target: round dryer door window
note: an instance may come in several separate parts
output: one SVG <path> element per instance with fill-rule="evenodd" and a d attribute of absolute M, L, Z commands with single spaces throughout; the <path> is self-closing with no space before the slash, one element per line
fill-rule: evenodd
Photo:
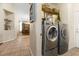
<path fill-rule="evenodd" d="M 47 39 L 51 41 L 56 41 L 57 39 L 58 33 L 57 32 L 57 28 L 54 26 L 50 26 L 47 31 Z"/>

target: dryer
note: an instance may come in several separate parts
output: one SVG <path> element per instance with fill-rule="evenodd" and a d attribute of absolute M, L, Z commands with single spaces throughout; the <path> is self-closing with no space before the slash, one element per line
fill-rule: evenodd
<path fill-rule="evenodd" d="M 59 55 L 63 54 L 68 51 L 68 34 L 67 30 L 68 32 L 67 28 L 67 24 L 62 24 L 64 23 L 59 22 L 59 27 L 58 25 L 59 31 L 58 30 L 59 33 L 58 38 L 59 36 L 58 40 L 59 44 L 58 42 L 58 51 Z"/>
<path fill-rule="evenodd" d="M 42 55 L 47 56 L 54 56 L 58 55 L 58 25 L 57 24 L 53 24 L 50 20 L 45 20 L 43 23 L 43 29 L 41 30 L 43 30 L 42 34 L 43 32 L 42 45 Z"/>

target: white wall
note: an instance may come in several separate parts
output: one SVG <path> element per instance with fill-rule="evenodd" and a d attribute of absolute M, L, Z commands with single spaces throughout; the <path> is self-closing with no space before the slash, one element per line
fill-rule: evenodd
<path fill-rule="evenodd" d="M 36 4 L 36 12 L 35 10 L 36 14 L 36 20 L 35 25 L 36 23 L 35 27 L 36 25 L 36 47 L 37 51 L 36 49 L 36 55 L 40 55 L 39 56 L 43 54 L 41 54 L 42 52 L 42 36 L 41 35 L 42 31 L 41 27 L 42 21 L 42 17 L 43 15 L 41 7 L 42 9 L 42 5 L 40 4 Z"/>
<path fill-rule="evenodd" d="M 12 4 L 8 4 L 4 3 L 6 4 L 0 4 L 0 42 L 6 42 L 12 40 L 14 40 L 16 38 L 15 31 L 16 30 L 9 30 L 11 31 L 7 30 L 4 30 L 4 24 L 5 24 L 4 20 L 5 16 L 3 8 L 4 9 L 5 9 L 9 11 L 13 12 Z M 14 19 L 13 18 L 13 20 L 14 20 Z M 14 36 L 14 37 L 13 38 L 13 36 Z"/>
<path fill-rule="evenodd" d="M 41 4 L 35 4 L 35 20 L 37 20 L 33 23 L 31 23 L 31 27 L 30 30 L 31 28 L 30 33 L 30 42 L 32 43 L 30 43 L 33 55 L 39 55 L 40 57 L 41 53 L 41 49 L 42 45 L 41 46 L 42 42 L 41 35 L 40 36 L 41 32 L 41 25 L 42 17 Z"/>
<path fill-rule="evenodd" d="M 23 20 L 28 21 L 29 19 L 30 6 L 28 3 L 17 3 L 19 4 L 15 3 L 14 4 L 13 3 L 15 12 L 18 16 L 18 17 L 22 18 L 19 20 Z"/>
<path fill-rule="evenodd" d="M 14 11 L 13 5 L 10 3 L 0 3 L 2 4 L 2 8 L 7 10 L 10 11 Z"/>
<path fill-rule="evenodd" d="M 73 14 L 74 16 L 73 12 L 73 8 L 72 4 L 68 4 L 68 26 L 69 38 L 69 49 L 76 47 L 75 42 L 75 37 L 74 34 L 75 36 L 74 31 L 74 19 Z"/>
<path fill-rule="evenodd" d="M 2 4 L 0 4 L 0 42 L 2 42 L 3 38 L 3 34 L 4 26 L 3 28 L 4 24 L 4 13 L 2 9 L 3 9 L 2 6 Z"/>
<path fill-rule="evenodd" d="M 0 42 L 4 42 L 8 41 L 13 40 L 16 38 L 17 34 L 19 31 L 19 26 L 20 28 L 19 24 L 19 20 L 28 20 L 29 18 L 29 4 L 21 3 L 16 4 L 12 3 L 0 3 Z M 14 19 L 13 17 L 14 25 L 14 30 L 9 31 L 5 31 L 4 28 L 4 21 L 5 15 L 3 9 L 5 9 L 14 13 Z"/>
<path fill-rule="evenodd" d="M 16 4 L 18 3 L 1 3 L 0 6 L 0 42 L 4 42 L 16 39 L 17 33 L 18 33 L 20 28 L 19 29 L 20 26 L 19 21 L 22 20 L 28 20 L 29 18 L 29 4 L 21 3 Z M 14 30 L 10 30 L 9 32 L 9 30 L 7 31 L 4 30 L 4 21 L 5 15 L 3 9 L 5 9 L 14 13 L 14 19 L 13 17 L 14 25 Z"/>
<path fill-rule="evenodd" d="M 36 42 L 36 22 L 35 24 L 36 20 L 35 22 L 30 24 L 30 44 L 31 50 L 33 55 L 36 55 L 37 51 Z M 35 21 L 36 19 L 36 14 L 35 15 Z M 33 10 L 37 8 L 35 6 L 35 8 Z M 37 11 L 33 12 L 34 13 L 37 13 L 35 12 Z"/>
<path fill-rule="evenodd" d="M 78 47 L 79 49 L 79 28 L 78 30 L 79 24 L 79 20 L 78 22 L 79 18 L 79 3 L 75 3 L 77 4 L 72 4 L 71 8 L 72 6 L 72 12 L 73 16 L 72 14 L 73 22 L 74 26 L 73 24 L 74 29 L 74 37 L 75 47 Z"/>
<path fill-rule="evenodd" d="M 36 55 L 36 30 L 35 23 L 31 23 L 30 26 L 30 44 L 31 50 L 33 55 Z"/>

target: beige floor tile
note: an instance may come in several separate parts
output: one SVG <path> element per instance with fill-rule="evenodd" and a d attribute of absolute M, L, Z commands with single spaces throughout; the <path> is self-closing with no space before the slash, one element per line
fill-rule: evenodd
<path fill-rule="evenodd" d="M 79 48 L 73 48 L 71 49 L 67 52 L 64 54 L 62 55 L 65 56 L 79 56 Z"/>

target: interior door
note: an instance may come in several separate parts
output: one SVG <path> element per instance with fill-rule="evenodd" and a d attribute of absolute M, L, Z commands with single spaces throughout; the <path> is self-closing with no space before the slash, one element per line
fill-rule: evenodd
<path fill-rule="evenodd" d="M 74 15 L 74 29 L 75 39 L 76 47 L 79 48 L 79 11 L 77 12 L 75 12 Z"/>

